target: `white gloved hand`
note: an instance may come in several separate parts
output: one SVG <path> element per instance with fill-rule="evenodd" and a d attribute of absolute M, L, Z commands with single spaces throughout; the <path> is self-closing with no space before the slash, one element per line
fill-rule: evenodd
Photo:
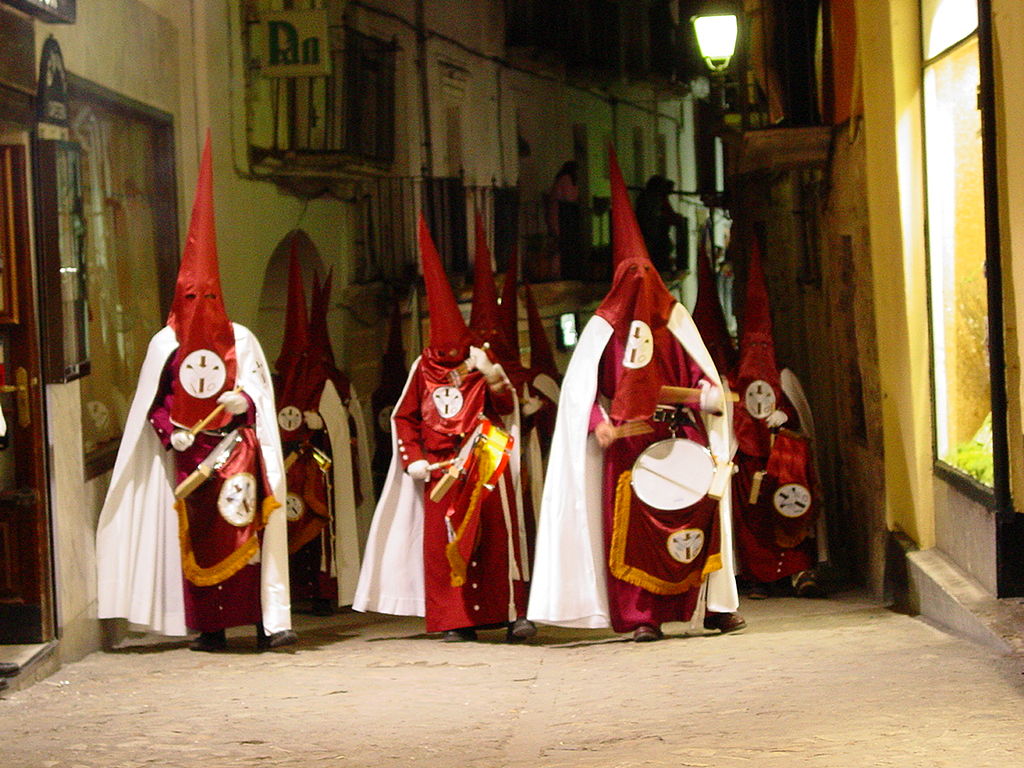
<path fill-rule="evenodd" d="M 229 413 L 235 415 L 243 413 L 249 409 L 249 400 L 240 392 L 230 391 L 226 391 L 217 397 L 217 402 L 224 405 L 225 410 Z"/>
<path fill-rule="evenodd" d="M 429 464 L 424 458 L 411 462 L 406 469 L 406 473 L 414 480 L 425 480 L 430 476 Z"/>
<path fill-rule="evenodd" d="M 721 388 L 703 379 L 700 382 L 701 395 L 700 393 L 699 407 L 702 411 L 716 415 L 721 415 L 723 408 L 723 396 Z"/>
<path fill-rule="evenodd" d="M 322 430 L 324 427 L 324 421 L 318 412 L 314 411 L 305 411 L 303 414 L 306 427 L 315 431 Z"/>
<path fill-rule="evenodd" d="M 479 347 L 471 346 L 469 350 L 469 355 L 466 362 L 469 370 L 479 370 L 486 378 L 493 373 L 494 365 L 490 360 L 486 352 Z"/>
<path fill-rule="evenodd" d="M 788 415 L 783 411 L 779 409 L 774 409 L 765 419 L 765 424 L 770 429 L 775 429 L 782 426 L 788 419 Z"/>
<path fill-rule="evenodd" d="M 180 452 L 188 449 L 193 445 L 195 437 L 189 430 L 182 429 L 178 429 L 173 431 L 170 438 L 170 442 L 173 449 Z"/>
<path fill-rule="evenodd" d="M 526 395 L 520 400 L 520 413 L 524 416 L 530 416 L 537 412 L 542 407 L 542 399 Z"/>

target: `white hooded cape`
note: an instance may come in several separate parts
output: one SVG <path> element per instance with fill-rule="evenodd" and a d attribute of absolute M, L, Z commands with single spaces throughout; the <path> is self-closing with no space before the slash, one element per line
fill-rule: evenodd
<path fill-rule="evenodd" d="M 537 622 L 575 628 L 601 628 L 611 626 L 606 587 L 607 566 L 603 540 L 602 499 L 603 453 L 589 429 L 590 416 L 597 394 L 598 369 L 602 354 L 613 333 L 613 327 L 597 314 L 590 319 L 580 337 L 562 383 L 556 424 L 543 492 L 527 618 Z M 709 574 L 702 590 L 702 601 L 708 611 L 733 612 L 739 607 L 732 546 L 731 483 L 727 483 L 719 508 L 721 535 L 722 568 Z M 667 327 L 710 381 L 727 391 L 692 320 L 681 304 L 675 303 Z M 702 414 L 716 463 L 729 464 L 735 449 L 732 433 L 731 403 L 726 399 L 726 412 L 721 416 Z M 699 605 L 695 617 L 702 613 Z"/>
<path fill-rule="evenodd" d="M 332 447 L 331 482 L 333 513 L 334 561 L 332 570 L 338 581 L 338 605 L 347 605 L 351 603 L 359 573 L 359 535 L 357 521 L 358 511 L 356 506 L 353 482 L 354 470 L 352 458 L 349 414 L 333 382 L 328 379 L 324 385 L 318 405 L 318 411 L 324 423 Z"/>
<path fill-rule="evenodd" d="M 357 611 L 370 611 L 394 615 L 425 616 L 425 602 L 423 547 L 424 483 L 412 479 L 404 470 L 397 444 L 397 435 L 392 414 L 391 425 L 392 457 L 387 476 L 374 515 L 365 548 L 359 580 L 352 606 Z M 508 469 L 514 479 L 519 477 L 520 457 L 519 447 L 520 437 L 518 399 L 514 412 L 503 421 L 515 441 Z M 418 357 L 412 365 L 398 402 L 403 400 L 420 362 Z M 523 532 L 522 505 L 518 503 L 519 529 Z M 517 497 L 520 490 L 515 482 Z"/>
<path fill-rule="evenodd" d="M 150 341 L 97 528 L 98 618 L 126 618 L 133 626 L 163 635 L 186 636 L 183 579 L 177 517 L 174 507 L 175 468 L 172 451 L 165 450 L 148 419 L 164 367 L 178 345 L 173 329 L 164 326 Z M 276 501 L 285 502 L 285 477 L 272 388 L 265 356 L 256 338 L 246 328 L 234 323 L 237 379 L 256 407 L 256 430 L 267 475 Z M 286 518 L 282 508 L 272 513 L 264 531 L 261 553 L 261 602 L 265 632 L 272 633 L 291 628 Z"/>

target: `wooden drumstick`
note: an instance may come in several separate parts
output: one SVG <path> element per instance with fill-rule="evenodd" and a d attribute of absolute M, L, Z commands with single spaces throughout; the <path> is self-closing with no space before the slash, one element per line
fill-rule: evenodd
<path fill-rule="evenodd" d="M 216 406 L 209 414 L 194 425 L 189 431 L 191 434 L 196 435 L 201 431 L 223 411 L 225 406 L 222 402 Z M 240 384 L 232 390 L 232 393 L 238 393 L 244 387 Z"/>
<path fill-rule="evenodd" d="M 702 390 L 699 388 L 662 385 L 659 392 L 658 403 L 671 404 L 693 405 L 699 403 Z M 738 402 L 739 398 L 738 394 L 730 391 L 726 394 L 726 399 L 731 402 Z"/>

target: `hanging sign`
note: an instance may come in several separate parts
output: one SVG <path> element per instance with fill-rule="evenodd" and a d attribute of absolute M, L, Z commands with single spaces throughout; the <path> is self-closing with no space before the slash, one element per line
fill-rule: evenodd
<path fill-rule="evenodd" d="M 41 55 L 39 76 L 37 87 L 37 133 L 40 139 L 49 140 L 67 140 L 69 123 L 68 90 L 67 77 L 59 44 L 54 37 L 50 35 L 44 43 Z"/>
<path fill-rule="evenodd" d="M 57 22 L 74 23 L 76 19 L 76 0 L 6 0 L 7 4 L 50 22 Z"/>
<path fill-rule="evenodd" d="M 254 46 L 262 74 L 267 77 L 308 77 L 325 76 L 331 74 L 331 62 L 326 9 L 313 9 L 272 12 L 264 12 L 252 30 Z"/>

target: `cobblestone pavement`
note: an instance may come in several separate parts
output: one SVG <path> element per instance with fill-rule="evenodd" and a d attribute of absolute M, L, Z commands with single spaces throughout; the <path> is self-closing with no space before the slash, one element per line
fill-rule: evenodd
<path fill-rule="evenodd" d="M 545 629 L 528 645 L 506 646 L 502 632 L 482 633 L 479 644 L 445 644 L 422 634 L 419 620 L 347 613 L 325 619 L 299 616 L 300 645 L 257 655 L 248 630 L 232 639 L 232 650 L 214 655 L 191 652 L 180 643 L 93 654 L 29 688 L 0 698 L 0 764 L 5 768 L 48 768 L 394 766 L 640 768 L 646 766 L 790 768 L 794 767 L 1009 768 L 1020 765 L 1024 720 L 1024 659 L 995 653 L 916 619 L 888 611 L 852 593 L 828 600 L 771 599 L 742 605 L 750 627 L 743 633 L 686 637 L 675 633 L 659 643 L 635 644 L 606 632 Z"/>

